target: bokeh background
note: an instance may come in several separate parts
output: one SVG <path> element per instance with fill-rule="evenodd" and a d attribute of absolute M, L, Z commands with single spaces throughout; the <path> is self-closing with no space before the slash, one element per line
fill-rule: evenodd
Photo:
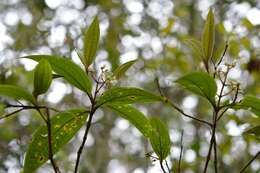
<path fill-rule="evenodd" d="M 216 21 L 216 56 L 219 55 L 226 41 L 230 42 L 225 62 L 229 63 L 234 60 L 236 66 L 231 72 L 229 79 L 241 82 L 244 93 L 260 96 L 260 1 L 256 0 L 110 0 L 0 0 L 0 82 L 22 86 L 31 90 L 33 85 L 33 69 L 36 65 L 33 61 L 17 58 L 29 54 L 55 54 L 70 57 L 75 63 L 80 63 L 76 52 L 83 48 L 82 34 L 96 14 L 100 18 L 101 42 L 95 63 L 92 68 L 98 71 L 103 66 L 108 70 L 113 70 L 119 65 L 130 60 L 138 59 L 137 63 L 129 70 L 123 80 L 112 83 L 112 85 L 131 86 L 137 86 L 158 94 L 158 90 L 154 81 L 157 76 L 164 93 L 187 112 L 195 115 L 206 120 L 211 120 L 210 105 L 204 100 L 183 90 L 172 82 L 187 72 L 201 69 L 201 62 L 186 45 L 185 40 L 193 37 L 199 39 L 205 18 L 210 6 L 214 10 Z M 89 135 L 81 163 L 80 173 L 158 173 L 160 169 L 157 162 L 153 162 L 144 155 L 152 150 L 148 143 L 137 130 L 126 121 L 107 110 L 99 110 L 95 115 L 95 122 Z M 175 171 L 180 151 L 181 130 L 184 131 L 183 141 L 184 149 L 182 164 L 182 173 L 200 173 L 203 167 L 208 148 L 210 134 L 209 129 L 202 125 L 183 117 L 171 108 L 161 104 L 157 103 L 148 105 L 136 105 L 136 107 L 146 114 L 160 117 L 168 125 L 172 144 L 170 156 L 167 160 Z M 244 136 L 243 132 L 249 127 L 260 122 L 254 116 L 247 111 L 237 110 L 230 110 L 222 119 L 217 130 L 217 136 L 220 172 L 227 173 L 236 173 L 260 148 L 260 144 L 252 137 Z M 33 131 L 43 123 L 35 112 L 25 111 L 10 118 L 0 121 L 0 173 L 17 173 L 21 170 L 25 153 Z M 42 97 L 48 104 L 61 110 L 89 104 L 86 97 L 77 89 L 72 87 L 60 79 L 55 79 L 47 94 Z M 57 155 L 56 159 L 63 171 L 68 173 L 72 172 L 77 150 L 83 135 L 82 129 Z M 260 172 L 260 159 L 256 159 L 250 166 L 247 173 L 255 173 Z M 46 164 L 37 171 L 41 173 L 52 172 L 50 164 Z M 210 163 L 209 173 L 214 172 Z M 1 114 L 5 112 L 1 104 Z"/>

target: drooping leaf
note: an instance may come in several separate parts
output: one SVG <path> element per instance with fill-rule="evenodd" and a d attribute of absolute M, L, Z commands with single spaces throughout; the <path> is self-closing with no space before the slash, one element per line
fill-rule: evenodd
<path fill-rule="evenodd" d="M 206 21 L 204 27 L 202 35 L 202 45 L 204 54 L 204 58 L 208 61 L 212 56 L 214 46 L 215 38 L 215 28 L 214 19 L 214 15 L 212 11 L 212 9 L 210 9 L 208 13 Z"/>
<path fill-rule="evenodd" d="M 88 93 L 91 93 L 91 81 L 85 72 L 77 65 L 70 60 L 68 59 L 57 56 L 51 55 L 30 55 L 32 56 L 27 56 L 22 58 L 28 58 L 39 62 L 40 60 L 44 58 L 45 59 L 49 62 L 54 72 L 62 76 L 71 84 L 81 90 Z"/>
<path fill-rule="evenodd" d="M 83 58 L 81 58 L 82 63 L 84 64 L 87 69 L 90 65 L 91 65 L 95 58 L 98 46 L 100 33 L 99 25 L 99 21 L 97 16 L 96 16 L 91 24 L 85 33 L 84 38 L 84 45 Z"/>
<path fill-rule="evenodd" d="M 162 160 L 163 160 L 169 155 L 170 151 L 170 144 L 171 146 L 170 138 L 167 126 L 158 118 L 151 118 L 150 121 L 151 127 L 152 125 L 152 130 L 150 133 L 150 137 L 149 137 L 151 145 L 154 151 L 161 161 Z"/>
<path fill-rule="evenodd" d="M 35 99 L 34 99 L 33 95 L 32 95 L 24 89 L 23 88 L 11 85 L 1 84 L 0 87 L 0 96 L 6 96 L 14 99 L 21 100 L 19 99 L 24 100 L 25 100 L 30 102 L 34 104 L 36 103 Z"/>
<path fill-rule="evenodd" d="M 72 138 L 85 123 L 86 119 L 86 110 L 81 109 L 77 109 L 59 113 L 51 119 L 52 139 L 52 144 L 53 154 L 59 151 L 63 146 L 69 142 Z M 46 125 L 42 125 L 44 126 L 38 128 L 33 135 L 31 143 L 29 145 L 26 155 L 24 165 L 24 172 L 28 173 L 32 173 L 42 165 L 48 160 L 48 136 L 47 129 Z"/>
<path fill-rule="evenodd" d="M 116 78 L 117 79 L 121 78 L 125 73 L 136 61 L 137 60 L 132 60 L 134 61 L 130 61 L 123 64 L 116 69 L 115 70 L 113 74 Z"/>
<path fill-rule="evenodd" d="M 202 72 L 193 72 L 182 77 L 175 81 L 175 82 L 179 84 L 186 89 L 190 91 L 207 99 L 213 104 L 215 103 L 215 96 L 217 92 L 217 86 L 214 80 L 211 76 L 206 73 Z"/>
<path fill-rule="evenodd" d="M 47 60 L 43 59 L 42 59 L 36 67 L 35 71 L 34 72 L 34 88 L 33 95 L 37 98 L 38 95 L 45 93 L 48 89 L 52 81 L 52 71 L 51 66 Z"/>
<path fill-rule="evenodd" d="M 127 120 L 139 130 L 145 137 L 149 137 L 149 134 L 151 130 L 151 126 L 148 119 L 147 119 L 143 113 L 133 107 L 129 105 L 111 104 L 110 104 L 106 107 L 108 107 L 115 112 L 121 117 Z"/>
<path fill-rule="evenodd" d="M 242 101 L 242 102 L 234 106 L 235 109 L 248 109 L 252 112 L 259 117 L 260 117 L 260 99 L 254 96 L 248 95 L 246 95 Z"/>
<path fill-rule="evenodd" d="M 155 95 L 151 93 L 138 88 L 117 87 L 110 89 L 105 91 L 102 96 L 101 95 L 97 102 L 97 105 L 100 106 L 104 104 L 118 103 L 121 104 L 129 104 L 139 102 L 143 103 L 148 102 L 161 101 L 162 98 L 159 96 Z"/>

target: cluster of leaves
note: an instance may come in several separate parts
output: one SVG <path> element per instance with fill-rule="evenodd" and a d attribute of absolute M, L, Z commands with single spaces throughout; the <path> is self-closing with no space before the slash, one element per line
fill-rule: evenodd
<path fill-rule="evenodd" d="M 52 80 L 56 76 L 61 77 L 71 84 L 87 94 L 92 102 L 92 109 L 87 108 L 83 109 L 71 110 L 60 112 L 56 114 L 50 119 L 51 125 L 51 138 L 48 138 L 48 126 L 44 125 L 36 130 L 29 145 L 26 155 L 24 165 L 24 172 L 28 173 L 33 172 L 48 160 L 50 153 L 48 141 L 51 139 L 52 153 L 53 155 L 72 138 L 85 123 L 87 119 L 86 114 L 93 114 L 95 110 L 101 107 L 106 107 L 117 113 L 121 117 L 128 120 L 131 123 L 146 137 L 150 140 L 155 152 L 160 160 L 164 159 L 168 156 L 170 149 L 170 140 L 167 127 L 159 118 L 148 118 L 142 113 L 131 105 L 133 103 L 148 103 L 156 101 L 161 101 L 162 97 L 153 94 L 138 88 L 118 87 L 113 87 L 104 91 L 99 97 L 97 93 L 101 88 L 95 90 L 95 94 L 92 94 L 92 81 L 89 74 L 89 67 L 94 61 L 98 46 L 99 36 L 99 24 L 97 16 L 93 21 L 91 25 L 85 33 L 83 54 L 79 57 L 85 67 L 86 72 L 69 59 L 57 56 L 49 55 L 34 55 L 23 57 L 31 59 L 38 62 L 34 72 L 34 89 L 32 93 L 18 86 L 6 85 L 0 85 L 0 92 L 1 96 L 5 96 L 17 100 L 24 100 L 28 102 L 28 105 L 20 105 L 21 109 L 29 106 L 38 110 L 44 121 L 47 121 L 47 116 L 39 109 L 48 107 L 46 106 L 38 105 L 38 96 L 47 92 L 51 84 Z M 118 67 L 113 74 L 114 78 L 120 79 L 123 75 L 136 61 L 130 61 Z"/>
<path fill-rule="evenodd" d="M 172 106 L 182 114 L 186 115 L 183 111 L 178 108 L 165 97 L 156 95 L 139 88 L 119 87 L 106 88 L 105 86 L 113 79 L 119 80 L 124 74 L 136 61 L 130 61 L 118 67 L 113 73 L 112 77 L 104 78 L 103 74 L 97 77 L 91 74 L 90 68 L 95 59 L 99 43 L 99 22 L 96 16 L 92 23 L 85 33 L 84 38 L 84 48 L 82 52 L 78 52 L 81 61 L 85 68 L 84 70 L 68 58 L 54 55 L 32 55 L 24 57 L 34 60 L 38 62 L 34 72 L 34 90 L 30 92 L 17 86 L 9 85 L 0 85 L 0 95 L 4 96 L 17 100 L 23 100 L 27 101 L 28 105 L 12 105 L 19 108 L 15 113 L 24 110 L 28 108 L 37 110 L 39 114 L 46 124 L 36 130 L 29 145 L 26 155 L 24 165 L 24 172 L 28 173 L 33 172 L 48 160 L 51 160 L 55 172 L 59 172 L 57 166 L 53 160 L 53 155 L 69 142 L 82 126 L 86 124 L 86 128 L 84 138 L 81 146 L 84 146 L 94 113 L 98 108 L 107 108 L 114 112 L 121 117 L 127 120 L 141 132 L 150 142 L 155 154 L 157 155 L 156 159 L 159 160 L 163 171 L 166 172 L 163 167 L 163 162 L 170 153 L 171 143 L 168 130 L 167 125 L 157 117 L 147 117 L 142 112 L 135 108 L 132 104 L 139 103 L 163 102 Z M 208 122 L 214 132 L 212 137 L 213 145 L 215 138 L 215 129 L 218 121 L 221 117 L 229 108 L 250 110 L 260 118 L 260 99 L 254 96 L 245 96 L 243 100 L 237 102 L 238 87 L 234 89 L 235 94 L 235 98 L 227 102 L 222 102 L 223 94 L 223 89 L 226 85 L 225 81 L 228 74 L 227 71 L 221 92 L 218 95 L 216 81 L 221 79 L 217 69 L 222 61 L 224 54 L 216 64 L 212 59 L 214 48 L 214 34 L 215 30 L 214 17 L 212 10 L 210 10 L 207 17 L 203 32 L 201 41 L 195 40 L 190 41 L 192 49 L 196 51 L 202 59 L 206 72 L 192 72 L 174 81 L 187 90 L 208 100 L 215 112 L 215 117 L 211 123 Z M 44 105 L 40 105 L 38 96 L 47 92 L 55 76 L 61 77 L 73 86 L 77 88 L 87 95 L 91 103 L 90 107 L 82 109 L 76 109 L 59 112 L 49 119 L 49 107 Z M 247 131 L 247 133 L 258 135 L 259 138 L 260 124 Z M 80 155 L 83 147 L 80 147 L 77 158 L 75 172 L 79 163 Z M 214 69 L 211 73 L 211 61 Z M 9 103 L 8 107 L 13 107 Z M 12 115 L 8 114 L 5 117 Z"/>

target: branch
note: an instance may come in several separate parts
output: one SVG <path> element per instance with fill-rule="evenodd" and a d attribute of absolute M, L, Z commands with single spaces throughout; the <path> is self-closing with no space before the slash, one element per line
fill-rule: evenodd
<path fill-rule="evenodd" d="M 178 161 L 178 169 L 177 173 L 181 173 L 181 163 L 183 151 L 183 132 L 184 132 L 182 129 L 181 136 L 181 149 Z"/>
<path fill-rule="evenodd" d="M 53 158 L 53 154 L 52 141 L 52 135 L 51 126 L 51 122 L 49 110 L 50 109 L 46 108 L 46 114 L 47 120 L 46 122 L 48 134 L 48 150 L 49 158 L 51 162 L 53 168 L 55 172 L 56 173 L 60 173 L 60 171 Z"/>
<path fill-rule="evenodd" d="M 216 136 L 214 139 L 214 163 L 215 173 L 218 173 L 218 162 L 217 153 L 217 149 Z"/>
<path fill-rule="evenodd" d="M 226 41 L 225 48 L 223 53 L 218 63 L 217 62 L 217 66 L 219 66 L 223 60 L 224 57 L 228 48 L 228 41 Z"/>
<path fill-rule="evenodd" d="M 164 168 L 163 165 L 163 160 L 160 160 L 160 166 L 163 172 L 163 173 L 167 173 Z"/>
<path fill-rule="evenodd" d="M 249 160 L 247 164 L 240 170 L 240 173 L 246 172 L 245 171 L 257 157 L 260 156 L 260 152 L 259 150 L 257 154 L 256 152 L 256 154 L 253 158 Z"/>
<path fill-rule="evenodd" d="M 168 164 L 167 160 L 165 160 L 166 166 L 168 170 L 169 173 L 171 173 L 171 170 Z"/>
<path fill-rule="evenodd" d="M 0 120 L 6 118 L 7 118 L 21 111 L 25 110 L 26 109 L 22 108 L 20 109 L 19 109 L 10 113 L 4 115 L 0 117 Z"/>
<path fill-rule="evenodd" d="M 211 127 L 212 127 L 212 124 L 211 123 L 204 120 L 202 120 L 193 116 L 187 114 L 180 108 L 175 105 L 174 105 L 167 97 L 165 102 L 170 104 L 170 106 L 171 106 L 184 116 L 188 117 L 196 121 L 207 125 Z"/>
<path fill-rule="evenodd" d="M 212 130 L 212 134 L 210 142 L 210 144 L 206 160 L 203 173 L 206 173 L 207 171 L 208 164 L 210 160 L 211 154 L 212 149 L 214 141 L 215 141 L 215 137 L 216 123 L 214 123 L 213 126 Z"/>
<path fill-rule="evenodd" d="M 96 98 L 99 92 L 103 86 L 104 86 L 105 82 L 100 83 L 99 79 L 98 77 L 98 81 L 96 81 L 96 85 L 94 94 L 93 98 L 89 93 L 88 96 L 91 102 L 91 108 L 89 114 L 89 118 L 87 122 L 86 127 L 83 138 L 82 142 L 77 152 L 77 160 L 76 158 L 74 173 L 76 173 L 78 172 L 78 168 L 79 164 L 83 149 L 84 149 L 85 144 L 87 140 L 87 135 L 88 137 L 89 130 L 92 124 L 92 119 L 94 114 L 98 107 L 96 107 Z M 98 85 L 101 84 L 100 86 Z"/>
<path fill-rule="evenodd" d="M 201 123 L 208 125 L 211 127 L 212 127 L 212 124 L 204 120 L 202 120 L 187 114 L 180 108 L 178 107 L 167 98 L 163 93 L 160 86 L 159 81 L 157 76 L 155 79 L 155 81 L 156 85 L 159 92 L 162 97 L 164 97 L 165 101 L 164 99 L 164 102 L 169 104 L 169 105 L 175 109 L 180 113 L 185 116 L 190 118 Z"/>
<path fill-rule="evenodd" d="M 212 146 L 215 145 L 216 145 L 216 139 L 215 135 L 216 131 L 218 116 L 218 114 L 220 110 L 221 105 L 220 107 L 221 100 L 223 96 L 224 88 L 225 88 L 228 75 L 230 68 L 228 68 L 226 72 L 223 74 L 225 74 L 224 79 L 222 83 L 222 85 L 219 96 L 217 103 L 214 107 L 213 118 L 212 122 L 213 126 L 211 127 L 212 131 L 211 139 L 210 140 L 210 144 L 206 160 L 203 173 L 206 173 L 207 171 L 208 165 L 211 158 L 211 152 L 213 147 L 214 147 L 215 155 L 215 162 L 214 160 L 215 171 L 217 171 L 217 161 L 216 146 Z M 222 112 L 220 117 L 224 114 L 227 109 L 226 110 Z M 223 57 L 225 52 L 224 50 Z"/>

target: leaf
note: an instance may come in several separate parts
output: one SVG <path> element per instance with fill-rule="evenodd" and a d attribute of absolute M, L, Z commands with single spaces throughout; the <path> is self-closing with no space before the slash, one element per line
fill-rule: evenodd
<path fill-rule="evenodd" d="M 32 56 L 27 56 L 22 58 L 28 58 L 39 62 L 40 60 L 44 58 L 45 59 L 49 62 L 54 72 L 62 76 L 71 84 L 81 90 L 87 93 L 91 93 L 91 81 L 85 72 L 77 65 L 70 60 L 68 59 L 57 56 L 51 55 L 30 55 Z"/>
<path fill-rule="evenodd" d="M 229 43 L 229 52 L 232 57 L 237 58 L 239 54 L 240 50 L 240 48 L 241 44 L 237 42 L 239 41 L 235 40 L 231 40 Z"/>
<path fill-rule="evenodd" d="M 138 88 L 134 88 L 118 87 L 114 87 L 116 88 L 109 89 L 104 92 L 103 95 L 101 95 L 97 102 L 97 106 L 100 106 L 108 103 L 109 104 L 113 103 L 124 104 L 129 104 L 139 102 L 143 103 L 148 102 L 161 101 L 162 99 L 162 97 L 155 95 L 151 93 Z"/>
<path fill-rule="evenodd" d="M 255 136 L 260 139 L 260 125 L 253 127 L 245 131 L 244 134 L 254 135 Z"/>
<path fill-rule="evenodd" d="M 199 40 L 195 39 L 191 38 L 193 39 L 188 39 L 184 41 L 187 45 L 190 49 L 191 47 L 191 49 L 193 53 L 197 59 L 200 59 L 204 57 L 203 55 L 203 51 L 201 43 Z"/>
<path fill-rule="evenodd" d="M 81 58 L 82 63 L 85 65 L 86 69 L 91 65 L 95 58 L 98 46 L 100 33 L 99 25 L 99 21 L 97 16 L 96 16 L 89 27 L 85 33 L 84 38 L 84 49 L 83 53 L 84 55 L 84 59 Z"/>
<path fill-rule="evenodd" d="M 47 92 L 48 89 L 52 81 L 52 71 L 51 66 L 47 60 L 43 59 L 41 59 L 34 72 L 34 89 L 33 94 L 37 99 L 37 96 L 46 92 Z"/>
<path fill-rule="evenodd" d="M 151 118 L 150 121 L 151 127 L 152 125 L 152 130 L 150 133 L 150 138 L 149 136 L 150 142 L 154 151 L 159 158 L 159 160 L 163 160 L 169 155 L 170 151 L 170 144 L 171 146 L 170 138 L 167 126 L 158 118 Z"/>
<path fill-rule="evenodd" d="M 149 137 L 149 134 L 151 130 L 151 126 L 148 119 L 147 119 L 143 113 L 133 107 L 129 105 L 111 104 L 110 103 L 107 107 L 114 111 L 116 113 L 121 117 L 127 120 L 139 130 L 145 137 Z"/>
<path fill-rule="evenodd" d="M 242 102 L 238 104 L 235 106 L 233 107 L 236 109 L 248 109 L 252 112 L 259 117 L 260 117 L 260 99 L 254 96 L 248 95 L 246 95 L 242 101 Z"/>
<path fill-rule="evenodd" d="M 137 60 L 132 60 L 134 61 L 130 61 L 123 64 L 117 68 L 115 70 L 113 74 L 116 78 L 117 79 L 121 78 L 125 73 Z"/>
<path fill-rule="evenodd" d="M 87 117 L 86 114 L 86 110 L 81 109 L 77 109 L 59 113 L 51 119 L 52 136 L 52 140 L 53 154 L 59 151 L 63 146 L 69 142 L 78 131 L 85 123 Z M 47 128 L 45 124 L 37 129 L 33 135 L 31 143 L 30 143 L 25 157 L 24 168 L 24 172 L 28 173 L 32 173 L 42 165 L 48 160 L 48 141 Z"/>
<path fill-rule="evenodd" d="M 213 104 L 215 103 L 215 96 L 217 92 L 217 86 L 214 80 L 211 76 L 206 73 L 202 72 L 194 72 L 177 79 L 179 80 L 174 81 L 179 84 L 186 89 L 190 91 L 207 99 Z"/>
<path fill-rule="evenodd" d="M 24 89 L 20 87 L 14 86 L 13 85 L 1 84 L 0 87 L 0 96 L 6 96 L 14 99 L 21 100 L 19 99 L 24 100 L 25 100 L 30 102 L 34 104 L 36 103 L 36 101 L 33 96 L 34 95 L 32 95 Z"/>
<path fill-rule="evenodd" d="M 212 57 L 213 50 L 214 46 L 215 38 L 215 31 L 214 20 L 214 16 L 211 8 L 208 13 L 206 21 L 204 27 L 202 35 L 202 45 L 204 53 L 204 56 L 207 61 Z"/>

